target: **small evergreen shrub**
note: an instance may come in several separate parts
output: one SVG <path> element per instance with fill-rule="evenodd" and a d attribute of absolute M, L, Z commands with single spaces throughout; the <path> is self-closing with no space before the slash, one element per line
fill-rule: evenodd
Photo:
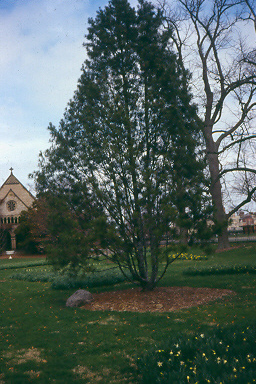
<path fill-rule="evenodd" d="M 183 335 L 174 339 L 164 343 L 157 348 L 155 348 L 138 358 L 137 362 L 142 384 L 193 384 L 216 383 L 221 384 L 232 383 L 247 384 L 256 382 L 256 332 L 255 327 L 248 327 L 245 329 L 234 328 L 230 329 L 223 329 L 207 334 L 200 334 L 189 338 Z"/>

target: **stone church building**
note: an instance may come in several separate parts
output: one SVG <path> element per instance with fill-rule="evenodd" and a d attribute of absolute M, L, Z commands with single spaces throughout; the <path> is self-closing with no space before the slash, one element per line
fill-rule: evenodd
<path fill-rule="evenodd" d="M 13 168 L 10 168 L 11 173 L 7 179 L 3 184 L 0 189 L 0 226 L 1 230 L 7 232 L 10 238 L 10 245 L 12 250 L 16 250 L 16 238 L 15 231 L 18 226 L 21 212 L 28 209 L 33 203 L 35 199 L 33 195 L 25 188 L 13 174 Z"/>

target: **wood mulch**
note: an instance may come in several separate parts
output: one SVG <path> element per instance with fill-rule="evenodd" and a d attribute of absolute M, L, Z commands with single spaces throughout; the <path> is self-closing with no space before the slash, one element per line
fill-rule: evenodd
<path fill-rule="evenodd" d="M 92 302 L 83 306 L 84 309 L 94 311 L 102 311 L 106 310 L 113 311 L 148 312 L 170 312 L 185 308 L 202 305 L 218 299 L 234 295 L 236 292 L 225 289 L 202 288 L 180 287 L 157 287 L 152 291 L 144 292 L 139 288 L 132 288 L 124 290 L 94 293 Z"/>

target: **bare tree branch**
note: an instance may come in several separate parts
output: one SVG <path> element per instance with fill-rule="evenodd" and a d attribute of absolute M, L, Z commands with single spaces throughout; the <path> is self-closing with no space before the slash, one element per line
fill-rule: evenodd
<path fill-rule="evenodd" d="M 233 168 L 225 169 L 219 173 L 218 179 L 219 178 L 220 178 L 225 174 L 232 172 L 238 172 L 236 171 L 241 172 L 248 172 L 255 173 L 256 175 L 256 169 L 244 167 L 235 167 Z"/>
<path fill-rule="evenodd" d="M 236 212 L 241 208 L 252 200 L 252 197 L 256 191 L 256 187 L 254 187 L 248 194 L 247 198 L 241 202 L 232 210 L 227 214 L 227 218 L 229 218 Z"/>
<path fill-rule="evenodd" d="M 168 22 L 173 25 L 174 44 L 180 57 L 185 58 L 185 64 L 195 73 L 191 84 L 194 90 L 198 92 L 195 96 L 204 125 L 203 132 L 205 140 L 205 151 L 208 162 L 211 181 L 210 189 L 215 210 L 215 222 L 226 223 L 226 216 L 222 196 L 222 186 L 220 181 L 227 173 L 235 170 L 256 172 L 252 167 L 240 167 L 226 169 L 221 157 L 224 153 L 237 145 L 237 165 L 239 165 L 242 148 L 246 143 L 255 139 L 256 135 L 252 132 L 256 109 L 256 73 L 255 68 L 256 46 L 251 47 L 247 44 L 242 44 L 241 39 L 244 32 L 241 28 L 241 23 L 254 23 L 255 29 L 255 0 L 214 0 L 210 1 L 202 0 L 177 0 L 184 15 L 184 20 L 178 23 L 170 17 Z M 180 39 L 184 26 L 189 24 L 194 33 L 194 40 L 190 34 L 186 42 Z M 226 230 L 223 226 L 223 243 L 226 247 L 228 243 Z M 245 204 L 244 200 L 237 205 L 237 209 Z M 252 196 L 249 192 L 246 201 Z M 223 142 L 223 148 L 219 147 Z"/>
<path fill-rule="evenodd" d="M 233 141 L 227 145 L 225 146 L 219 151 L 218 152 L 219 155 L 226 151 L 226 150 L 239 143 L 241 143 L 252 139 L 256 139 L 256 135 L 250 135 L 252 136 L 243 137 L 237 140 Z"/>

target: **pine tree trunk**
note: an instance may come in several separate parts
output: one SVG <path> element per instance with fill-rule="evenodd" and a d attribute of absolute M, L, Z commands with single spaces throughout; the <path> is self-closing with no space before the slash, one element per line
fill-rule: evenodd
<path fill-rule="evenodd" d="M 187 245 L 188 243 L 188 229 L 186 228 L 180 228 L 180 238 L 181 244 Z"/>

